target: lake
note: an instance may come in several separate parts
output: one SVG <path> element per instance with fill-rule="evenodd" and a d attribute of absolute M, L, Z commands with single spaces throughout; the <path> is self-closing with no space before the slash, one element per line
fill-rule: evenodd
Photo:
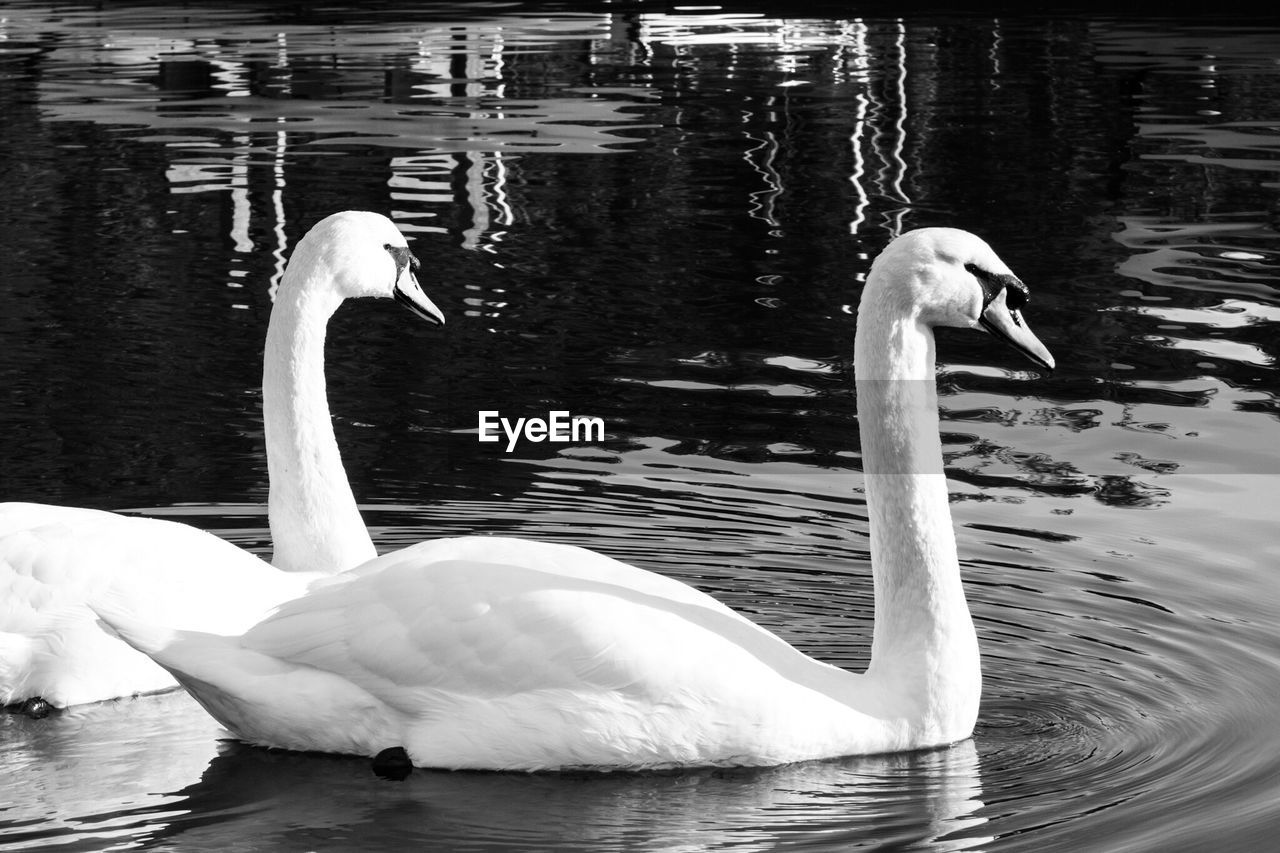
<path fill-rule="evenodd" d="M 872 593 L 852 365 L 854 314 L 871 258 L 904 229 L 945 224 L 980 233 L 1032 290 L 1027 318 L 1058 361 L 1051 375 L 975 334 L 940 332 L 938 350 L 943 443 L 961 566 L 983 653 L 984 697 L 974 738 L 945 750 L 758 769 L 593 775 L 417 772 L 400 784 L 374 778 L 365 760 L 243 747 L 181 692 L 75 708 L 43 720 L 0 714 L 0 849 L 323 850 L 425 847 L 454 850 L 714 850 L 1255 851 L 1274 844 L 1280 822 L 1280 25 L 1237 18 L 912 12 L 834 4 L 303 4 L 19 3 L 0 17 L 0 255 L 0 498 L 94 507 L 184 521 L 269 555 L 260 387 L 262 347 L 273 291 L 294 244 L 318 218 L 356 207 L 391 215 L 422 262 L 421 283 L 449 320 L 436 329 L 379 300 L 348 303 L 329 326 L 328 391 L 349 477 L 380 552 L 439 536 L 498 533 L 586 546 L 702 588 L 815 657 L 858 671 L 869 659 Z M 604 436 L 575 442 L 479 442 L 479 412 L 600 418 Z"/>

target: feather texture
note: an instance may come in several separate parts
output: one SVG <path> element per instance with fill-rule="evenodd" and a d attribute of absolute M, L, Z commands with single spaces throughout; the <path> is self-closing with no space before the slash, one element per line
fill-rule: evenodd
<path fill-rule="evenodd" d="M 145 649 L 229 729 L 248 742 L 279 747 L 372 755 L 402 746 L 416 765 L 447 768 L 522 769 L 753 765 L 941 746 L 970 736 L 976 717 L 981 683 L 976 634 L 965 602 L 942 475 L 933 364 L 933 325 L 978 326 L 990 300 L 970 268 L 1008 272 L 988 246 L 973 235 L 948 229 L 927 229 L 902 236 L 877 259 L 863 295 L 856 351 L 877 606 L 872 662 L 865 674 L 850 673 L 813 659 L 703 593 L 687 585 L 581 548 L 504 538 L 470 537 L 422 543 L 378 558 L 312 589 L 236 638 L 179 631 Z M 1027 353 L 1040 346 L 1028 330 L 1018 344 Z"/>

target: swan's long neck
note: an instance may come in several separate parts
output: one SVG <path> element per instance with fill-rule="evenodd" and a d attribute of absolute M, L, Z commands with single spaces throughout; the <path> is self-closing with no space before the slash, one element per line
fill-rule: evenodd
<path fill-rule="evenodd" d="M 373 558 L 376 553 L 349 486 L 333 430 L 327 399 L 324 365 L 325 334 L 328 321 L 343 299 L 323 282 L 326 270 L 299 247 L 279 288 L 270 320 L 264 357 L 263 390 L 264 425 L 270 484 L 268 510 L 274 546 L 273 564 L 283 570 L 338 572 Z"/>
<path fill-rule="evenodd" d="M 976 636 L 963 592 L 943 470 L 937 403 L 933 332 L 905 299 L 906 288 L 896 287 L 873 271 L 860 307 L 855 348 L 855 367 L 874 579 L 875 621 L 871 661 L 867 673 L 877 695 L 885 696 L 892 712 L 918 724 L 966 737 L 976 715 L 980 691 L 980 668 Z"/>

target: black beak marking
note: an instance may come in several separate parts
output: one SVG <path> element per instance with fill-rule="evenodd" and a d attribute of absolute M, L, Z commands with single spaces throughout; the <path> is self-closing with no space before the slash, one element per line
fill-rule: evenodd
<path fill-rule="evenodd" d="M 983 310 L 987 309 L 991 302 L 1002 290 L 1006 291 L 1006 305 L 1017 324 L 1022 325 L 1020 312 L 1029 301 L 1029 291 L 1025 284 L 1014 275 L 993 273 L 973 263 L 967 263 L 964 269 L 976 278 L 983 292 Z"/>

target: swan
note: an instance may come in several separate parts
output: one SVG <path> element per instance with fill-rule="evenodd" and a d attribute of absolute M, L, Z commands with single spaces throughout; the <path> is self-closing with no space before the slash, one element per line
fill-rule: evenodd
<path fill-rule="evenodd" d="M 281 601 L 302 594 L 310 583 L 371 559 L 376 553 L 345 476 L 327 405 L 323 358 L 327 321 L 345 298 L 369 296 L 393 297 L 424 318 L 442 324 L 443 316 L 422 291 L 414 272 L 419 267 L 400 232 L 387 218 L 371 212 L 349 211 L 331 215 L 314 226 L 297 245 L 280 285 L 271 314 L 264 355 L 263 408 L 269 476 L 269 523 L 274 543 L 273 566 L 214 535 L 183 524 L 81 508 L 22 503 L 0 503 L 0 705 L 21 704 L 28 714 L 41 717 L 47 709 L 172 688 L 174 677 L 100 629 L 84 601 L 109 589 L 147 618 L 204 630 L 236 633 L 250 627 Z"/>
<path fill-rule="evenodd" d="M 175 629 L 138 618 L 119 602 L 103 598 L 92 604 L 105 626 L 168 669 L 211 715 L 245 742 L 279 748 L 374 756 L 376 762 L 448 769 L 520 770 L 646 768 L 696 765 L 774 765 L 818 758 L 903 751 L 952 744 L 970 736 L 977 716 L 981 681 L 977 638 L 962 587 L 942 465 L 935 381 L 934 326 L 985 329 L 1050 370 L 1054 360 L 1021 316 L 1029 292 L 983 240 L 962 230 L 931 228 L 909 232 L 891 242 L 874 262 L 862 295 L 855 344 L 855 371 L 871 532 L 875 609 L 872 657 L 865 673 L 854 673 L 814 660 L 704 593 L 680 582 L 578 547 L 507 538 L 469 537 L 429 541 L 381 556 L 288 603 L 238 637 Z"/>

